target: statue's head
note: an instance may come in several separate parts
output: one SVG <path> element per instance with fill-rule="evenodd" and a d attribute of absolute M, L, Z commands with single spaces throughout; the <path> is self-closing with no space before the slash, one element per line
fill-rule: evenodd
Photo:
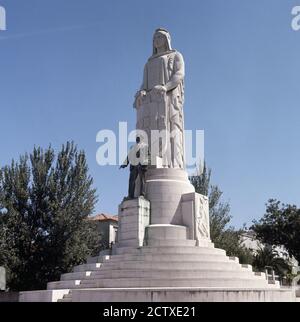
<path fill-rule="evenodd" d="M 159 52 L 163 52 L 170 51 L 172 50 L 171 45 L 171 38 L 170 34 L 166 29 L 162 28 L 158 28 L 155 32 L 154 34 L 153 41 L 153 55 L 157 54 Z"/>

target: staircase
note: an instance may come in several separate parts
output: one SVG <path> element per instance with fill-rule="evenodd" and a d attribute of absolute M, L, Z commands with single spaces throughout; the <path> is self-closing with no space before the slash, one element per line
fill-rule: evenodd
<path fill-rule="evenodd" d="M 281 294 L 279 283 L 269 284 L 264 273 L 253 272 L 251 265 L 243 265 L 239 263 L 238 258 L 226 256 L 225 250 L 217 249 L 211 242 L 205 247 L 196 247 L 191 240 L 186 240 L 186 245 L 182 245 L 166 246 L 146 246 L 138 248 L 125 247 L 116 249 L 116 255 L 95 258 L 97 262 L 76 266 L 72 273 L 62 275 L 60 281 L 48 283 L 47 290 L 54 290 L 69 289 L 69 293 L 64 295 L 60 302 L 70 302 L 78 300 L 78 295 L 87 290 L 92 294 L 111 291 L 110 297 L 114 298 L 118 301 L 125 301 L 130 300 L 129 296 L 122 298 L 122 292 L 117 296 L 116 290 L 123 290 L 123 296 L 127 290 L 157 290 L 161 289 L 176 290 L 182 289 L 199 290 L 223 290 L 239 292 L 243 290 L 249 290 L 256 291 L 261 290 L 265 292 L 276 291 Z M 75 299 L 74 294 L 78 294 Z"/>

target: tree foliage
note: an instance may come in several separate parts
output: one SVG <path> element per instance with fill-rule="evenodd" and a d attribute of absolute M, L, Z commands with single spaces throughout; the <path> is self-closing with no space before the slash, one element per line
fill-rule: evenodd
<path fill-rule="evenodd" d="M 270 267 L 274 270 L 276 275 L 278 275 L 282 280 L 282 278 L 292 274 L 292 266 L 289 262 L 287 258 L 283 258 L 272 246 L 266 246 L 264 247 L 260 247 L 256 253 L 253 260 L 253 265 L 256 271 L 264 271 L 266 267 Z"/>
<path fill-rule="evenodd" d="M 190 177 L 190 181 L 194 186 L 196 192 L 209 197 L 210 225 L 210 231 L 211 239 L 217 248 L 225 249 L 228 256 L 234 256 L 239 257 L 241 263 L 251 264 L 252 260 L 252 253 L 242 245 L 241 236 L 244 229 L 236 230 L 229 224 L 232 218 L 230 214 L 230 206 L 228 202 L 222 202 L 222 195 L 223 193 L 218 186 L 210 184 L 211 178 L 211 169 L 207 169 L 206 163 L 204 163 L 203 169 L 199 168 L 196 175 Z"/>
<path fill-rule="evenodd" d="M 0 215 L 0 265 L 4 265 L 8 272 L 8 284 L 11 290 L 28 290 L 45 288 L 47 282 L 57 280 L 62 273 L 70 271 L 73 266 L 83 262 L 87 256 L 97 252 L 99 244 L 99 237 L 94 224 L 86 219 L 92 213 L 96 200 L 96 191 L 92 188 L 93 181 L 89 174 L 84 151 L 78 151 L 74 143 L 69 142 L 61 148 L 56 158 L 54 150 L 50 147 L 45 150 L 36 147 L 30 155 L 21 156 L 18 162 L 12 161 L 11 165 L 3 167 L 0 171 L 0 205 L 8 210 L 6 214 Z"/>
<path fill-rule="evenodd" d="M 256 234 L 256 236 L 262 243 L 277 246 L 283 246 L 291 257 L 293 256 L 300 263 L 300 237 L 299 233 L 300 229 L 300 210 L 294 205 L 282 204 L 275 199 L 270 199 L 267 205 L 266 212 L 263 217 L 258 221 L 254 221 L 252 228 Z"/>

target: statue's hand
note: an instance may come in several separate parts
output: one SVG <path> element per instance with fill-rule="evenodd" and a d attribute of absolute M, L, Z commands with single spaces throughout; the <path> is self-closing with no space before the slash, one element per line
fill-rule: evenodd
<path fill-rule="evenodd" d="M 141 105 L 141 100 L 142 102 L 143 97 L 145 97 L 147 93 L 146 92 L 145 90 L 141 90 L 137 92 L 135 96 L 134 107 L 137 108 Z"/>
<path fill-rule="evenodd" d="M 142 97 L 146 96 L 146 91 L 144 90 L 140 90 L 136 93 L 135 97 L 136 99 Z"/>
<path fill-rule="evenodd" d="M 166 87 L 161 85 L 156 85 L 153 89 L 154 91 L 160 94 L 165 94 L 167 91 Z"/>

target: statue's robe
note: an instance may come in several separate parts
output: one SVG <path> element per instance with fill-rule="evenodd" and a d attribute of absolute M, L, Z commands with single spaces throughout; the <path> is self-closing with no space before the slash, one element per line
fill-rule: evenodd
<path fill-rule="evenodd" d="M 154 96 L 151 92 L 154 87 L 158 85 L 162 85 L 166 87 L 167 91 L 165 96 L 162 99 L 162 106 L 155 115 L 152 114 L 147 122 L 147 117 L 144 118 L 144 124 L 139 126 L 147 132 L 150 130 L 168 130 L 171 136 L 167 152 L 169 160 L 167 166 L 175 168 L 184 168 L 184 121 L 183 114 L 184 92 L 184 80 L 185 70 L 183 57 L 177 50 L 172 50 L 165 53 L 151 56 L 145 66 L 144 71 L 143 83 L 140 89 L 146 91 L 148 98 L 144 98 L 144 104 L 154 100 Z M 156 121 L 158 125 L 153 125 L 153 120 Z"/>

